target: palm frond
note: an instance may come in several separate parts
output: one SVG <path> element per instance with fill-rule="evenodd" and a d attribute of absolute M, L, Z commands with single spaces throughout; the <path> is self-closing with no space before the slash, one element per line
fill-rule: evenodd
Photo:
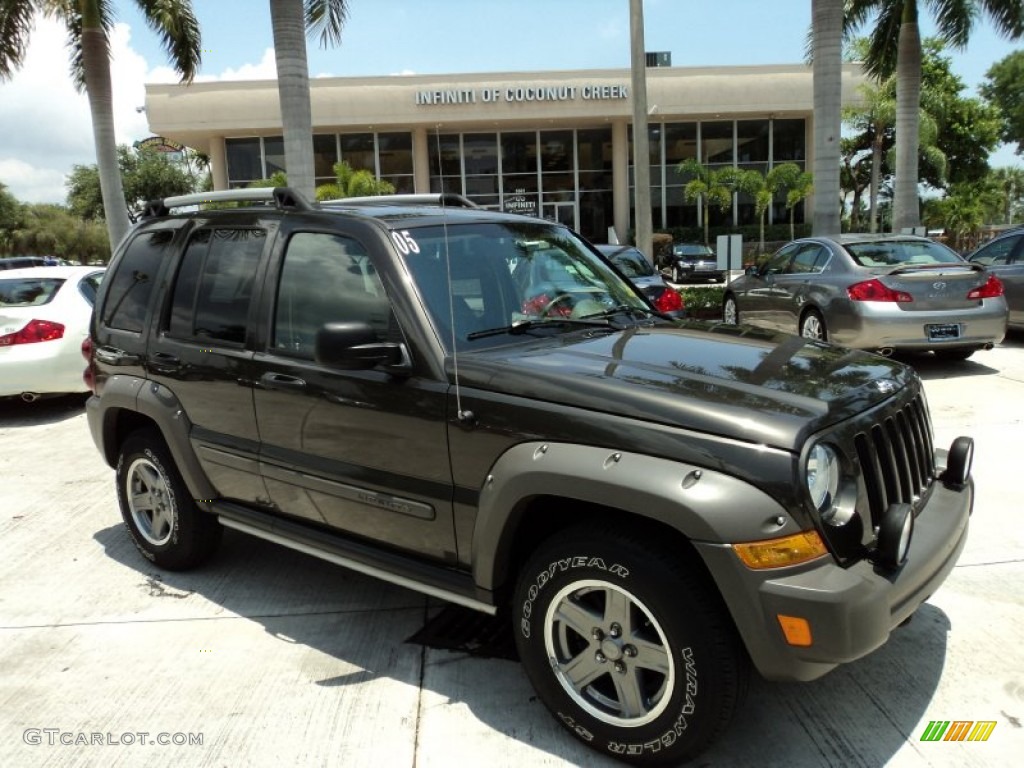
<path fill-rule="evenodd" d="M 33 24 L 34 5 L 32 0 L 0 0 L 0 80 L 10 78 L 22 64 L 26 53 Z"/>
<path fill-rule="evenodd" d="M 199 70 L 201 63 L 201 30 L 197 19 L 193 11 L 191 0 L 135 0 L 150 29 L 158 35 L 172 66 L 182 75 L 182 82 L 191 82 Z"/>
<path fill-rule="evenodd" d="M 978 3 L 974 0 L 927 0 L 928 5 L 934 16 L 939 35 L 945 42 L 959 49 L 966 47 L 970 34 L 979 14 Z"/>
<path fill-rule="evenodd" d="M 306 30 L 311 33 L 320 33 L 320 46 L 325 47 L 340 44 L 343 30 L 348 14 L 348 0 L 304 0 L 304 11 Z"/>

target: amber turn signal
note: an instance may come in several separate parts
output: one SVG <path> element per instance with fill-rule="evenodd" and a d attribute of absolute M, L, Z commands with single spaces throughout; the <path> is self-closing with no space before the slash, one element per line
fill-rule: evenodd
<path fill-rule="evenodd" d="M 807 620 L 801 617 L 788 616 L 781 614 L 777 614 L 777 618 L 784 634 L 786 641 L 789 645 L 803 647 L 808 647 L 812 645 L 812 636 L 811 629 Z"/>
<path fill-rule="evenodd" d="M 744 564 L 751 569 L 762 569 L 789 566 L 809 561 L 827 554 L 827 548 L 816 531 L 807 531 L 781 538 L 733 544 L 733 549 Z"/>

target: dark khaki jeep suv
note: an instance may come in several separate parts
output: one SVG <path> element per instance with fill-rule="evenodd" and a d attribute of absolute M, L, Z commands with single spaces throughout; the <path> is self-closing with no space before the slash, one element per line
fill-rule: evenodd
<path fill-rule="evenodd" d="M 921 384 L 912 369 L 880 356 L 751 328 L 665 318 L 585 241 L 560 224 L 477 209 L 451 196 L 349 200 L 317 205 L 282 187 L 155 202 L 118 249 L 100 291 L 91 330 L 89 423 L 96 445 L 116 473 L 117 493 L 127 530 L 144 556 L 163 569 L 193 568 L 213 554 L 225 525 L 507 620 L 523 665 L 544 704 L 569 731 L 599 752 L 639 764 L 674 762 L 696 754 L 722 732 L 741 701 L 750 664 L 767 679 L 810 680 L 877 648 L 943 582 L 964 546 L 973 496 L 970 438 L 958 438 L 949 451 L 936 450 Z"/>

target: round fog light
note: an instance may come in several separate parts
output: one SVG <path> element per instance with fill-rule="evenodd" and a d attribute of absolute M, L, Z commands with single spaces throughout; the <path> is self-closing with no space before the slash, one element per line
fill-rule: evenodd
<path fill-rule="evenodd" d="M 878 544 L 877 551 L 880 564 L 890 569 L 895 569 L 901 566 L 906 560 L 913 533 L 914 517 L 912 508 L 908 503 L 890 505 L 882 519 L 878 535 Z"/>
<path fill-rule="evenodd" d="M 966 484 L 970 476 L 972 468 L 974 451 L 974 441 L 971 437 L 962 436 L 955 439 L 950 448 L 947 459 L 947 467 L 942 479 L 947 483 L 960 487 Z"/>

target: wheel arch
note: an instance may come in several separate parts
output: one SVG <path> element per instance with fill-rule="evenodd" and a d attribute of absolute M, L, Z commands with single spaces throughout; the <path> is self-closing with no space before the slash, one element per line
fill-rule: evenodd
<path fill-rule="evenodd" d="M 473 544 L 473 575 L 478 586 L 502 595 L 510 588 L 524 559 L 537 543 L 559 530 L 579 523 L 641 526 L 647 534 L 679 547 L 686 557 L 705 565 L 692 541 L 731 542 L 799 532 L 801 526 L 770 496 L 740 479 L 717 471 L 666 459 L 587 446 L 561 443 L 526 443 L 510 449 L 494 464 L 481 493 Z"/>

